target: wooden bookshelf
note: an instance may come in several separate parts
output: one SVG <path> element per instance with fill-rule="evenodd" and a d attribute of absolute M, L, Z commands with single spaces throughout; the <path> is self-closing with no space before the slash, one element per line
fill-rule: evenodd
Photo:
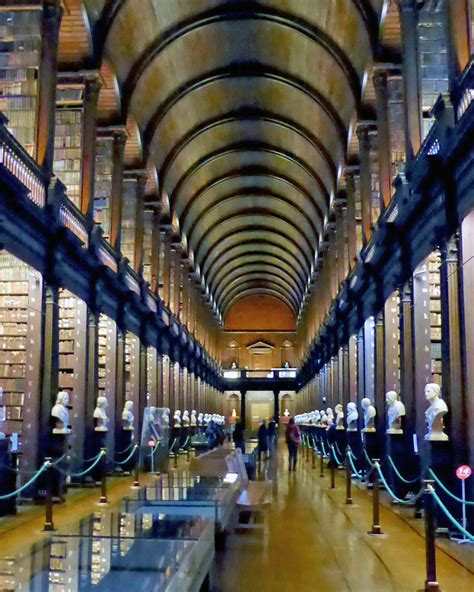
<path fill-rule="evenodd" d="M 140 341 L 137 336 L 127 331 L 125 342 L 125 373 L 126 377 L 125 390 L 125 399 L 128 400 L 133 401 L 135 418 L 138 419 L 138 415 L 143 411 L 139 407 L 139 389 L 140 373 L 139 369 L 140 365 Z"/>
<path fill-rule="evenodd" d="M 122 205 L 121 238 L 121 251 L 124 257 L 127 257 L 132 266 L 134 262 L 135 242 L 136 217 L 137 201 L 137 182 L 135 178 L 125 179 L 123 184 Z"/>
<path fill-rule="evenodd" d="M 115 399 L 116 384 L 117 350 L 117 332 L 116 323 L 105 315 L 101 313 L 99 317 L 98 338 L 98 367 L 99 379 L 98 396 L 106 396 L 111 404 Z"/>
<path fill-rule="evenodd" d="M 143 261 L 143 277 L 151 286 L 152 280 L 151 264 L 152 262 L 152 246 L 153 224 L 153 219 L 154 215 L 152 211 L 147 211 L 147 209 L 144 213 L 144 238 Z"/>
<path fill-rule="evenodd" d="M 433 381 L 441 385 L 442 383 L 442 349 L 441 345 L 442 337 L 441 304 L 440 269 L 441 261 L 440 252 L 436 251 L 430 255 L 428 261 L 429 283 L 430 317 L 429 321 L 430 329 L 431 353 L 431 370 Z"/>
<path fill-rule="evenodd" d="M 57 92 L 56 121 L 54 151 L 54 162 L 53 166 L 54 174 L 65 184 L 68 198 L 80 209 L 81 191 L 82 159 L 83 127 L 82 89 L 59 87 Z"/>
<path fill-rule="evenodd" d="M 17 9 L 13 8 L 9 10 L 0 11 L 0 37 L 2 41 L 2 50 L 0 54 L 0 110 L 9 120 L 7 127 L 33 158 L 35 155 L 36 125 L 38 82 L 38 75 L 41 44 L 41 11 L 33 8 Z"/>
<path fill-rule="evenodd" d="M 96 158 L 95 169 L 94 222 L 102 227 L 105 239 L 110 240 L 110 205 L 112 186 L 113 154 L 113 138 L 98 138 L 96 145 Z"/>
<path fill-rule="evenodd" d="M 38 361 L 40 354 L 40 341 L 34 336 L 39 334 L 41 319 L 42 288 L 41 275 L 27 265 L 5 251 L 0 251 L 0 386 L 3 390 L 0 402 L 4 419 L 0 428 L 7 435 L 18 433 L 20 437 L 20 446 L 23 442 L 23 426 L 26 418 L 25 409 L 30 420 L 35 414 L 34 404 L 38 399 L 39 378 Z"/>

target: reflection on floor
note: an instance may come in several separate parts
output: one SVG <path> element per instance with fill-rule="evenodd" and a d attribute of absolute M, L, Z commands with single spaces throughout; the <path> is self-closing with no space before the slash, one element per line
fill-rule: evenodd
<path fill-rule="evenodd" d="M 386 537 L 374 538 L 366 534 L 371 524 L 371 499 L 365 491 L 354 490 L 354 507 L 344 507 L 344 483 L 342 478 L 337 480 L 336 490 L 329 489 L 329 478 L 320 479 L 319 470 L 311 468 L 311 462 L 301 462 L 296 473 L 287 473 L 287 451 L 280 445 L 278 462 L 268 461 L 263 470 L 274 482 L 274 501 L 270 516 L 270 533 L 268 543 L 265 547 L 261 539 L 245 534 L 232 535 L 228 540 L 226 551 L 218 555 L 214 578 L 213 592 L 241 592 L 253 590 L 260 592 L 293 592 L 297 590 L 324 592 L 413 592 L 424 588 L 424 540 L 389 508 L 382 508 L 381 521 Z M 441 551 L 437 551 L 438 577 L 443 592 L 472 592 L 474 588 L 474 575 Z"/>

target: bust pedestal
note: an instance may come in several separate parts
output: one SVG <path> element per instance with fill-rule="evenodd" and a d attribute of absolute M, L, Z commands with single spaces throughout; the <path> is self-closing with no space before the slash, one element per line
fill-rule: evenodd
<path fill-rule="evenodd" d="M 399 434 L 388 430 L 386 438 L 387 442 L 387 450 L 398 470 L 405 479 L 409 480 L 419 475 L 418 464 L 411 453 L 412 444 L 405 435 L 402 429 Z M 411 491 L 416 493 L 419 489 L 421 483 L 406 484 L 397 476 L 390 463 L 386 463 L 387 473 L 391 487 L 396 495 L 402 499 Z"/>
<path fill-rule="evenodd" d="M 343 425 L 337 425 L 335 431 L 335 440 L 337 444 L 337 450 L 336 451 L 340 460 L 344 461 L 347 444 L 347 433 Z"/>
<path fill-rule="evenodd" d="M 10 452 L 10 438 L 2 438 L 0 441 L 0 496 L 6 495 L 16 490 L 16 474 L 11 470 L 12 466 L 12 455 Z M 17 513 L 16 504 L 16 496 L 10 499 L 0 500 L 0 516 L 9 515 L 14 515 Z"/>
<path fill-rule="evenodd" d="M 427 454 L 426 460 L 437 476 L 449 490 L 460 496 L 460 487 L 459 482 L 455 475 L 454 469 L 452 447 L 450 441 L 431 441 L 424 443 L 424 449 Z M 457 517 L 460 513 L 460 505 L 442 491 L 440 487 L 436 487 L 437 493 L 450 512 Z M 436 520 L 438 529 L 443 529 L 452 528 L 450 523 L 446 518 L 442 511 L 436 508 Z"/>

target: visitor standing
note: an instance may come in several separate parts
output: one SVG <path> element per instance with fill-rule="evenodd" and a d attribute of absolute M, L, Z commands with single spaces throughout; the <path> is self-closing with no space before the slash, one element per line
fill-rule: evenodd
<path fill-rule="evenodd" d="M 262 453 L 265 460 L 266 459 L 268 450 L 268 432 L 265 421 L 262 422 L 259 428 L 257 436 L 258 440 L 258 459 L 261 463 L 261 459 Z"/>
<path fill-rule="evenodd" d="M 286 442 L 288 447 L 289 455 L 289 471 L 296 471 L 298 449 L 301 439 L 301 433 L 298 425 L 296 425 L 294 417 L 291 417 L 289 421 L 288 425 L 286 429 Z"/>

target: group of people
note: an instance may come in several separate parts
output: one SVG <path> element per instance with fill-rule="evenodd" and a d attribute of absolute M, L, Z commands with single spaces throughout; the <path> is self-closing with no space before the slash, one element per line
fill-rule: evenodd
<path fill-rule="evenodd" d="M 262 457 L 267 458 L 273 456 L 276 449 L 277 439 L 277 427 L 275 421 L 271 420 L 267 428 L 265 420 L 263 421 L 258 431 L 258 457 L 260 463 Z M 296 471 L 298 449 L 301 441 L 301 432 L 299 426 L 295 423 L 295 419 L 291 417 L 285 431 L 285 438 L 288 449 L 289 457 L 289 471 Z"/>
<path fill-rule="evenodd" d="M 258 444 L 258 459 L 261 463 L 262 456 L 266 459 L 272 457 L 276 449 L 277 441 L 277 423 L 272 419 L 267 426 L 265 421 L 262 421 L 257 434 Z"/>
<path fill-rule="evenodd" d="M 225 433 L 221 425 L 220 425 L 213 420 L 211 420 L 208 425 L 206 429 L 205 434 L 207 441 L 208 448 L 211 450 L 218 447 L 218 446 L 222 446 L 225 440 Z"/>

